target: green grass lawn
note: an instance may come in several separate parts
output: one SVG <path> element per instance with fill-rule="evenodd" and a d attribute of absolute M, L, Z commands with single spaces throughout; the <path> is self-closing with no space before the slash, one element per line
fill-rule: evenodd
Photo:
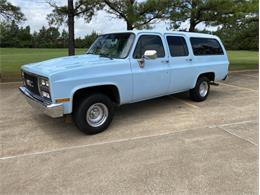
<path fill-rule="evenodd" d="M 259 59 L 258 55 L 259 55 L 258 51 L 243 51 L 245 50 L 235 51 L 232 50 L 228 51 L 228 56 L 230 63 L 230 70 L 234 70 L 251 69 L 258 69 L 259 65 Z"/>
<path fill-rule="evenodd" d="M 18 80 L 20 76 L 20 69 L 21 65 L 36 62 L 45 60 L 57 57 L 66 56 L 67 54 L 67 49 L 42 49 L 20 48 L 0 48 L 0 67 L 1 81 L 7 81 Z M 253 69 L 258 69 L 258 51 L 228 51 L 228 54 L 230 62 L 230 70 Z M 77 49 L 75 54 L 83 54 L 87 49 Z"/>

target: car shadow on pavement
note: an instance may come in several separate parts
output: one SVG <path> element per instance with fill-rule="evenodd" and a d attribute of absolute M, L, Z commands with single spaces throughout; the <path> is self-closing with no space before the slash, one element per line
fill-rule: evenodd
<path fill-rule="evenodd" d="M 177 114 L 179 112 L 183 113 L 187 113 L 191 111 L 190 109 L 195 109 L 186 105 L 189 104 L 196 106 L 202 103 L 194 102 L 189 99 L 189 92 L 183 92 L 177 94 L 165 96 L 153 99 L 135 103 L 123 105 L 115 109 L 114 120 L 106 131 L 101 134 L 115 132 L 118 133 L 118 132 L 134 125 L 136 127 L 141 126 L 145 122 L 155 118 L 157 114 L 161 116 L 169 113 L 173 111 Z M 61 134 L 66 137 L 69 136 L 70 138 L 75 137 L 77 138 L 85 134 L 80 132 L 75 125 L 72 118 L 72 115 L 67 115 L 61 118 L 53 119 L 43 114 L 35 112 L 32 116 L 32 120 L 37 124 L 37 128 L 49 135 Z M 220 96 L 219 92 L 212 90 L 210 96 Z"/>

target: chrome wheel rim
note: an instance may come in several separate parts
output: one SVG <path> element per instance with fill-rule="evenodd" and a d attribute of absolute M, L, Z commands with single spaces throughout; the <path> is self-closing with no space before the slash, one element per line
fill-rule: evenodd
<path fill-rule="evenodd" d="M 86 120 L 89 125 L 93 127 L 98 127 L 104 124 L 107 119 L 108 115 L 108 109 L 106 105 L 102 103 L 96 103 L 92 105 L 88 108 L 86 115 Z"/>
<path fill-rule="evenodd" d="M 199 88 L 199 92 L 201 97 L 205 97 L 207 95 L 208 91 L 208 82 L 204 81 L 202 82 L 201 83 Z"/>

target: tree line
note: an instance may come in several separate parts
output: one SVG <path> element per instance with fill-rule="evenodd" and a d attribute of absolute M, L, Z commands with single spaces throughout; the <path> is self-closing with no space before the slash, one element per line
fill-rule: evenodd
<path fill-rule="evenodd" d="M 10 23 L 0 23 L 0 47 L 6 47 L 29 48 L 68 48 L 68 32 L 64 30 L 64 29 L 60 32 L 58 27 L 51 26 L 47 27 L 43 26 L 38 32 L 31 33 L 30 26 L 22 27 L 18 26 L 14 20 Z M 80 38 L 80 37 L 75 39 L 75 44 L 76 48 L 87 48 L 93 43 L 97 36 L 98 36 L 96 32 L 93 32 L 89 35 L 84 36 L 86 37 Z"/>
<path fill-rule="evenodd" d="M 102 10 L 116 17 L 125 21 L 127 30 L 138 29 L 151 28 L 154 23 L 165 20 L 170 21 L 170 30 L 177 30 L 195 32 L 199 31 L 197 25 L 202 24 L 207 27 L 218 27 L 216 31 L 212 32 L 202 31 L 204 32 L 216 34 L 222 39 L 227 49 L 241 49 L 258 50 L 258 25 L 259 21 L 258 10 L 258 0 L 163 0 L 148 0 L 144 1 L 130 0 L 68 0 L 66 5 L 61 6 L 54 0 L 45 0 L 53 9 L 52 13 L 45 16 L 49 22 L 50 27 L 43 27 L 39 32 L 29 33 L 30 27 L 15 27 L 15 23 L 25 20 L 24 16 L 18 8 L 7 2 L 7 0 L 0 0 L 0 13 L 6 20 L 7 24 L 1 24 L 1 34 L 5 31 L 7 36 L 1 36 L 1 46 L 7 45 L 9 41 L 13 45 L 24 47 L 63 47 L 67 46 L 69 55 L 74 55 L 75 51 L 75 47 L 88 47 L 90 42 L 92 42 L 96 36 L 96 33 L 82 38 L 75 39 L 74 30 L 74 22 L 76 18 L 84 18 L 85 22 L 89 22 L 97 11 Z M 19 35 L 12 39 L 8 34 L 10 28 L 16 29 Z M 63 24 L 67 25 L 68 30 L 59 32 L 59 27 Z M 183 22 L 189 23 L 189 27 L 184 30 L 182 26 Z M 31 40 L 24 41 L 25 37 Z"/>

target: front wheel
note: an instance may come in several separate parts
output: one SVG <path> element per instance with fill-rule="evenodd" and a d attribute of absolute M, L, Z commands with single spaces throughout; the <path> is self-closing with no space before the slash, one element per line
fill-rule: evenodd
<path fill-rule="evenodd" d="M 190 90 L 190 95 L 191 99 L 198 102 L 203 101 L 206 99 L 209 93 L 210 89 L 209 81 L 207 77 L 202 77 L 198 78 L 196 85 L 193 89 Z"/>
<path fill-rule="evenodd" d="M 76 106 L 73 112 L 73 118 L 76 125 L 80 130 L 87 134 L 96 134 L 101 132 L 105 130 L 110 124 L 112 120 L 114 111 L 114 106 L 112 101 L 106 95 L 100 94 L 94 94 L 84 98 L 75 105 Z"/>

